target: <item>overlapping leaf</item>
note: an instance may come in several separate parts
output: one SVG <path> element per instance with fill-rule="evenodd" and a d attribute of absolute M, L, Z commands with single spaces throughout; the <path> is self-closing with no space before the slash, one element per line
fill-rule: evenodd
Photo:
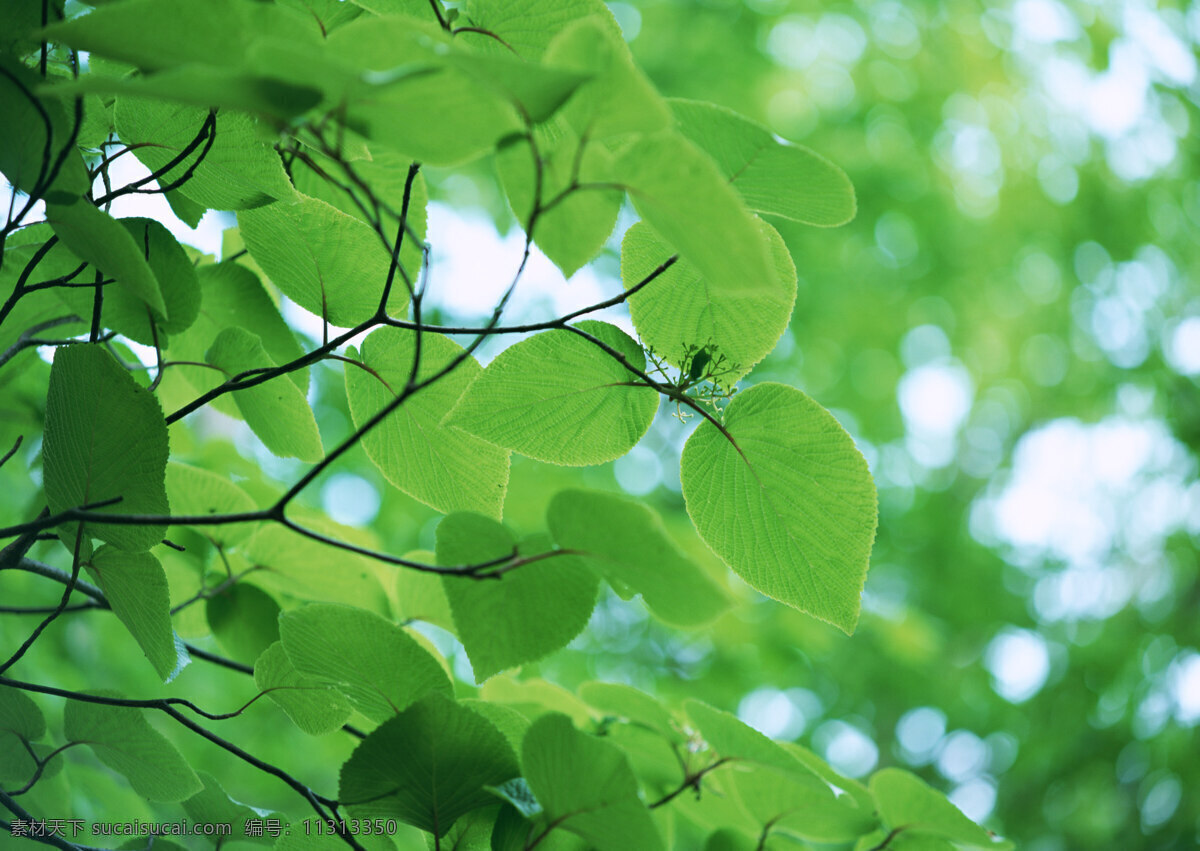
<path fill-rule="evenodd" d="M 622 592 L 640 593 L 653 614 L 670 623 L 693 626 L 711 621 L 728 607 L 729 602 L 721 588 L 706 572 L 690 562 L 668 536 L 658 515 L 644 504 L 619 495 L 596 491 L 566 490 L 555 495 L 547 512 L 547 524 L 558 546 L 581 553 L 584 560 Z"/>
<path fill-rule="evenodd" d="M 527 226 L 532 217 L 535 189 L 540 189 L 542 206 L 553 205 L 539 214 L 535 222 L 534 235 L 537 246 L 569 277 L 598 254 L 615 227 L 623 196 L 621 190 L 607 185 L 611 178 L 611 154 L 602 146 L 590 145 L 563 121 L 555 120 L 535 129 L 536 155 L 541 161 L 540 174 L 535 165 L 535 151 L 528 140 L 516 137 L 499 148 L 496 160 L 497 168 L 513 211 L 519 221 Z M 577 182 L 586 186 L 560 198 L 560 194 L 570 189 Z"/>
<path fill-rule="evenodd" d="M 90 561 L 89 572 L 105 595 L 113 611 L 134 637 L 162 680 L 168 681 L 187 663 L 188 657 L 182 643 L 174 632 L 171 621 L 169 588 L 164 570 L 156 557 L 149 553 L 140 552 L 132 553 L 106 546 L 97 549 Z"/>
<path fill-rule="evenodd" d="M 680 369 L 696 347 L 708 346 L 710 357 L 725 357 L 719 382 L 731 387 L 773 349 L 788 326 L 796 296 L 797 271 L 781 235 L 765 221 L 757 220 L 758 228 L 767 238 L 771 252 L 772 274 L 750 286 L 742 276 L 732 281 L 705 278 L 688 260 L 680 259 L 628 299 L 632 318 L 642 342 Z M 622 280 L 627 289 L 638 286 L 674 253 L 646 223 L 637 223 L 628 230 L 622 244 L 621 263 Z"/>
<path fill-rule="evenodd" d="M 282 376 L 268 381 L 232 392 L 233 400 L 249 426 L 271 452 L 282 457 L 294 457 L 313 463 L 323 457 L 321 439 L 313 413 L 303 393 L 290 381 Z M 230 327 L 220 333 L 206 354 L 206 361 L 221 370 L 228 379 L 254 369 L 272 368 L 277 366 L 267 353 L 258 337 L 242 328 Z"/>
<path fill-rule="evenodd" d="M 351 715 L 352 709 L 346 698 L 334 687 L 315 678 L 300 674 L 291 663 L 281 642 L 276 642 L 269 646 L 254 663 L 254 683 L 302 730 L 311 735 L 320 735 L 338 729 Z"/>
<path fill-rule="evenodd" d="M 465 391 L 478 379 L 482 367 L 455 342 L 439 335 L 424 334 L 421 343 L 417 381 L 427 380 L 461 357 L 461 362 L 450 372 L 408 398 L 363 437 L 362 444 L 369 458 L 392 484 L 439 511 L 446 513 L 458 510 L 476 511 L 499 518 L 509 475 L 509 452 L 443 421 Z M 350 410 L 355 426 L 360 428 L 405 390 L 417 352 L 415 332 L 385 327 L 372 333 L 362 344 L 361 367 L 347 366 L 345 374 Z"/>
<path fill-rule="evenodd" d="M 568 717 L 552 712 L 535 721 L 525 736 L 522 752 L 523 774 L 542 806 L 546 823 L 581 836 L 598 851 L 623 851 L 634 848 L 652 851 L 665 847 L 648 809 L 638 797 L 638 784 L 624 754 L 610 743 L 577 731 Z"/>
<path fill-rule="evenodd" d="M 169 740 L 150 726 L 142 709 L 68 700 L 64 712 L 64 734 L 68 741 L 86 743 L 106 766 L 123 775 L 138 794 L 152 801 L 177 802 L 190 797 L 202 789 L 202 783 L 184 758 Z"/>
<path fill-rule="evenodd" d="M 129 230 L 111 216 L 84 200 L 78 200 L 72 203 L 47 205 L 47 217 L 56 235 L 76 256 L 89 263 L 97 270 L 113 280 L 132 298 L 146 305 L 159 322 L 170 320 L 159 281 L 145 256 L 145 249 Z"/>
<path fill-rule="evenodd" d="M 312 604 L 286 613 L 279 619 L 282 645 L 294 669 L 302 675 L 336 686 L 357 710 L 375 721 L 383 721 L 399 713 L 430 691 L 451 695 L 451 685 L 445 673 L 434 657 L 401 628 L 368 611 L 335 604 Z"/>
<path fill-rule="evenodd" d="M 614 164 L 614 179 L 627 187 L 635 208 L 670 246 L 693 265 L 697 273 L 709 280 L 726 282 L 725 286 L 736 289 L 739 281 L 744 289 L 755 290 L 772 275 L 768 238 L 712 160 L 679 134 L 665 132 L 640 137 L 623 149 Z"/>
<path fill-rule="evenodd" d="M 586 626 L 595 604 L 599 578 L 574 556 L 551 556 L 502 573 L 498 580 L 443 576 L 443 584 L 455 622 L 455 630 L 469 656 L 476 680 L 481 682 L 499 671 L 536 660 L 567 645 Z M 437 532 L 437 559 L 442 566 L 473 565 L 510 557 L 517 549 L 515 540 L 504 526 L 481 515 L 461 513 L 450 515 L 439 524 Z M 520 553 L 527 558 L 536 554 L 537 549 Z"/>
<path fill-rule="evenodd" d="M 163 515 L 169 513 L 164 477 L 168 453 L 167 429 L 159 404 L 151 393 L 138 385 L 101 345 L 78 345 L 60 348 L 55 355 L 48 390 L 44 444 L 44 489 L 52 513 L 113 500 L 120 501 L 96 510 L 110 513 Z M 124 550 L 146 550 L 161 540 L 163 527 L 138 525 L 102 525 L 89 522 L 86 532 Z"/>
<path fill-rule="evenodd" d="M 284 170 L 279 156 L 266 142 L 256 128 L 254 120 L 245 114 L 226 110 L 217 114 L 211 146 L 205 143 L 193 148 L 193 154 L 159 177 L 159 185 L 169 185 L 191 171 L 187 181 L 176 191 L 203 207 L 221 210 L 238 210 L 256 207 L 278 200 L 290 201 L 295 194 Z M 208 116 L 208 110 L 174 103 L 125 96 L 118 98 L 114 116 L 118 134 L 125 143 L 134 146 L 134 155 L 153 172 L 158 173 L 190 146 L 201 133 Z"/>
<path fill-rule="evenodd" d="M 570 465 L 599 464 L 627 454 L 647 430 L 657 409 L 657 392 L 645 386 L 636 386 L 637 377 L 617 360 L 590 341 L 564 329 L 540 333 L 501 352 L 470 387 L 446 421 L 495 444 L 550 463 Z M 582 321 L 576 327 L 602 341 L 638 370 L 646 365 L 642 350 L 622 330 L 603 322 Z"/>
<path fill-rule="evenodd" d="M 673 100 L 671 106 L 681 132 L 712 157 L 751 210 L 807 224 L 829 227 L 843 224 L 855 217 L 856 201 L 852 184 L 844 172 L 822 156 L 805 147 L 780 141 L 767 129 L 725 108 L 697 101 Z"/>
<path fill-rule="evenodd" d="M 500 785 L 519 774 L 516 757 L 504 736 L 485 717 L 441 695 L 433 693 L 382 724 L 360 743 L 340 772 L 339 801 L 359 818 L 395 818 L 441 837 L 466 813 L 496 803 L 496 798 L 483 787 Z"/>
<path fill-rule="evenodd" d="M 375 232 L 363 222 L 320 200 L 301 196 L 296 203 L 278 203 L 252 210 L 241 211 L 238 216 L 241 235 L 252 257 L 280 290 L 302 307 L 338 326 L 350 327 L 372 316 L 378 307 L 388 275 L 390 258 Z M 406 301 L 406 290 L 398 279 L 388 304 L 398 310 Z"/>
<path fill-rule="evenodd" d="M 876 772 L 871 778 L 869 786 L 877 804 L 880 818 L 888 829 L 903 828 L 905 832 L 930 835 L 947 839 L 959 845 L 975 848 L 988 848 L 996 845 L 988 831 L 970 820 L 950 801 L 912 773 L 896 768 L 889 768 Z"/>

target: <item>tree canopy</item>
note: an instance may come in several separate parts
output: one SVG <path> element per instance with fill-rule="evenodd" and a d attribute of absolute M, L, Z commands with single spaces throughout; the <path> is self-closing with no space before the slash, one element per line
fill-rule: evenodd
<path fill-rule="evenodd" d="M 1198 841 L 1194 728 L 1200 719 L 1200 636 L 1196 635 L 1200 330 L 1195 292 L 1200 201 L 1194 140 L 1200 14 L 1194 9 L 1040 0 L 998 3 L 473 0 L 13 0 L 0 9 L 0 168 L 11 198 L 0 244 L 0 828 L 7 842 L 65 848 L 494 849 L 879 849 L 1181 847 Z M 180 831 L 149 844 L 149 824 Z"/>

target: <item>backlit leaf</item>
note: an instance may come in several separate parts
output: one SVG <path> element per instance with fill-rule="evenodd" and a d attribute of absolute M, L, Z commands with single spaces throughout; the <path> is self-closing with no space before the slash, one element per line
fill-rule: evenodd
<path fill-rule="evenodd" d="M 687 441 L 681 460 L 681 484 L 689 513 L 704 540 L 748 583 L 765 594 L 833 624 L 849 634 L 856 626 L 877 517 L 875 486 L 865 461 L 850 437 L 831 414 L 798 389 L 767 382 L 741 392 L 725 411 L 724 424 L 728 437 L 707 421 Z"/>

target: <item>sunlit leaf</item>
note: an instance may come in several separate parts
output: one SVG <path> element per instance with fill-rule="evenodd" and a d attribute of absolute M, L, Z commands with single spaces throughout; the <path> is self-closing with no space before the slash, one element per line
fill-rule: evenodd
<path fill-rule="evenodd" d="M 877 516 L 875 487 L 863 456 L 834 417 L 802 392 L 777 383 L 757 385 L 739 394 L 724 412 L 724 434 L 710 422 L 703 423 L 689 439 L 681 458 L 681 480 L 687 508 L 702 537 L 746 582 L 766 594 L 852 633 L 857 621 Z"/>

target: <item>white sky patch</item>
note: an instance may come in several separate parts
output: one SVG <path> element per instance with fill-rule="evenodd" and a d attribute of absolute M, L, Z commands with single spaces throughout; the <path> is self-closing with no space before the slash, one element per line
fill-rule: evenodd
<path fill-rule="evenodd" d="M 1170 365 L 1179 373 L 1191 376 L 1200 374 L 1200 316 L 1191 316 L 1177 323 L 1164 337 L 1164 353 Z"/>
<path fill-rule="evenodd" d="M 177 217 L 162 194 L 131 193 L 115 199 L 109 211 L 111 215 L 117 218 L 142 217 L 155 219 L 166 227 L 179 241 L 197 248 L 206 253 L 219 256 L 223 231 L 234 224 L 232 215 L 209 210 L 203 217 L 196 228 L 191 228 Z M 115 188 L 140 180 L 148 176 L 151 172 L 130 154 L 126 154 L 113 161 L 109 169 L 110 183 Z M 96 187 L 97 193 L 104 193 L 103 184 L 98 181 Z M 158 188 L 156 183 L 150 183 L 144 189 Z"/>
<path fill-rule="evenodd" d="M 957 782 L 963 782 L 981 775 L 988 765 L 989 753 L 986 743 L 977 735 L 967 730 L 959 730 L 948 735 L 942 743 L 937 758 L 937 766 L 940 773 L 948 779 Z"/>
<path fill-rule="evenodd" d="M 331 477 L 324 485 L 321 492 L 322 505 L 329 516 L 338 523 L 354 527 L 364 527 L 376 518 L 382 500 L 374 485 L 362 477 L 349 473 L 338 473 Z"/>
<path fill-rule="evenodd" d="M 743 722 L 771 738 L 786 740 L 794 740 L 802 734 L 809 723 L 819 717 L 823 710 L 822 704 L 815 694 L 805 689 L 793 688 L 786 691 L 771 687 L 764 687 L 750 692 L 739 703 L 737 714 Z"/>
<path fill-rule="evenodd" d="M 1141 51 L 1144 58 L 1166 81 L 1179 86 L 1188 86 L 1195 80 L 1197 72 L 1197 61 L 1195 55 L 1185 42 L 1173 32 L 1161 15 L 1154 10 L 1134 3 L 1124 5 L 1124 24 L 1127 32 Z"/>
<path fill-rule="evenodd" d="M 1141 52 L 1135 45 L 1124 39 L 1116 39 L 1110 47 L 1109 68 L 1089 81 L 1086 104 L 1086 118 L 1094 131 L 1110 139 L 1118 137 L 1132 130 L 1144 113 L 1150 81 L 1150 75 Z"/>
<path fill-rule="evenodd" d="M 901 378 L 898 387 L 899 403 L 906 427 L 906 446 L 916 461 L 927 467 L 933 468 L 942 467 L 951 462 L 955 456 L 957 435 L 971 409 L 973 390 L 972 382 L 965 368 L 955 360 L 949 359 L 942 363 L 929 363 L 910 370 Z"/>
<path fill-rule="evenodd" d="M 989 645 L 986 654 L 985 663 L 993 678 L 992 685 L 997 694 L 1013 703 L 1021 703 L 1033 697 L 1044 685 L 1050 673 L 1050 657 L 1046 643 L 1038 633 L 1020 629 L 1008 629 L 998 634 Z"/>
<path fill-rule="evenodd" d="M 848 777 L 857 778 L 865 775 L 873 769 L 878 761 L 878 748 L 872 740 L 859 729 L 842 721 L 832 720 L 823 724 L 814 734 L 814 743 L 821 752 L 827 762 L 838 771 Z"/>
<path fill-rule="evenodd" d="M 1194 726 L 1200 722 L 1200 654 L 1193 650 L 1187 650 L 1179 655 L 1171 664 L 1168 674 L 1168 687 L 1174 706 L 1174 715 L 1179 723 L 1188 726 Z"/>
<path fill-rule="evenodd" d="M 1078 21 L 1067 7 L 1055 0 L 1019 0 L 1012 9 L 1016 36 L 1020 39 L 1041 43 L 1049 43 L 1075 39 L 1080 35 L 1081 31 Z"/>
<path fill-rule="evenodd" d="M 901 717 L 896 726 L 896 734 L 904 759 L 910 764 L 918 766 L 928 764 L 932 759 L 945 733 L 947 719 L 945 713 L 934 707 L 918 707 L 907 712 Z"/>
<path fill-rule="evenodd" d="M 1099 68 L 1090 68 L 1077 49 L 1084 34 L 1071 9 L 1057 0 L 1018 0 L 1013 9 L 1012 52 L 1022 59 L 1046 96 L 1050 124 L 1076 123 L 1105 141 L 1105 156 L 1114 174 L 1129 183 L 1146 179 L 1170 165 L 1179 155 L 1179 141 L 1188 131 L 1171 120 L 1175 100 L 1165 92 L 1175 88 L 1181 94 L 1197 80 L 1197 58 L 1188 40 L 1184 18 L 1172 10 L 1160 11 L 1145 3 L 1112 4 L 1094 11 L 1116 34 L 1108 47 L 1108 56 L 1098 61 Z M 1049 197 L 1063 203 L 1072 197 L 1070 173 L 1051 160 L 1040 174 Z"/>
<path fill-rule="evenodd" d="M 974 778 L 953 789 L 948 796 L 950 802 L 960 809 L 970 820 L 977 822 L 981 822 L 989 816 L 994 808 L 997 794 L 995 784 L 987 778 Z"/>
<path fill-rule="evenodd" d="M 438 306 L 448 313 L 464 319 L 486 318 L 508 288 L 519 265 L 524 243 L 524 233 L 515 227 L 505 236 L 499 235 L 490 219 L 480 211 L 462 211 L 434 202 L 429 205 L 428 240 L 432 247 L 431 268 L 427 304 Z M 506 315 L 522 317 L 522 322 L 550 319 L 607 299 L 620 293 L 619 283 L 599 274 L 591 267 L 584 267 L 567 281 L 550 260 L 535 245 L 520 281 L 506 308 Z M 586 316 L 617 324 L 629 333 L 634 332 L 626 308 L 614 307 Z"/>
<path fill-rule="evenodd" d="M 1071 418 L 1055 420 L 1023 435 L 1014 449 L 1011 473 L 995 482 L 973 509 L 972 528 L 981 541 L 1002 547 L 1013 562 L 1031 570 L 1048 563 L 1064 565 L 1064 571 L 1039 589 L 1035 598 L 1039 611 L 1049 619 L 1107 616 L 1137 586 L 1150 584 L 1166 536 L 1193 523 L 1191 487 L 1196 463 L 1160 420 L 1113 416 L 1091 426 Z"/>

